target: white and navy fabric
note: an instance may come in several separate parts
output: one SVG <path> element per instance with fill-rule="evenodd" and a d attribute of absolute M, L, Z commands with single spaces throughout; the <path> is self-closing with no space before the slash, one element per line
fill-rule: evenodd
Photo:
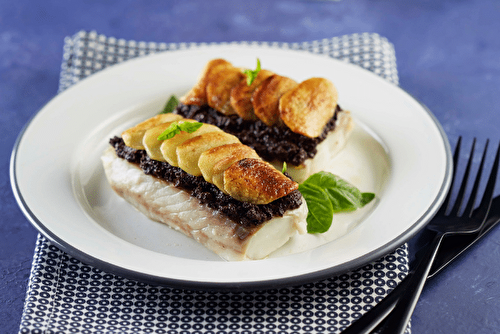
<path fill-rule="evenodd" d="M 220 334 L 267 333 L 339 333 L 389 293 L 408 273 L 408 245 L 403 245 L 392 253 L 359 269 L 328 279 L 299 286 L 251 292 L 221 292 L 192 290 L 150 285 L 108 273 L 83 263 L 60 250 L 43 236 L 38 236 L 20 329 L 20 333 L 89 333 L 165 333 L 174 334 L 215 333 Z M 63 90 L 95 72 L 119 62 L 152 53 L 184 48 L 195 48 L 201 44 L 176 44 L 128 41 L 83 31 L 65 40 L 64 52 L 59 91 Z M 316 53 L 321 53 L 363 66 L 397 85 L 398 81 L 394 48 L 387 40 L 376 34 L 355 34 L 319 41 L 289 44 L 285 43 L 258 43 L 280 48 L 298 49 Z"/>

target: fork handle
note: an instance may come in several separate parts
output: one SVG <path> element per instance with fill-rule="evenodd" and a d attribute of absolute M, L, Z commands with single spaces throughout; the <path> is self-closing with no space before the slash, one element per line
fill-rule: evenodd
<path fill-rule="evenodd" d="M 407 284 L 406 290 L 401 293 L 399 300 L 390 314 L 385 320 L 385 322 L 380 331 L 379 334 L 389 334 L 404 333 L 425 283 L 428 274 L 431 268 L 442 240 L 445 234 L 439 233 L 434 238 L 430 244 L 427 247 L 425 254 L 417 266 L 413 275 L 410 279 Z"/>
<path fill-rule="evenodd" d="M 406 286 L 412 275 L 413 277 L 413 271 L 410 271 L 402 281 L 381 301 L 365 313 L 361 318 L 357 320 L 344 330 L 343 329 L 342 334 L 369 334 L 387 317 L 394 308 L 402 292 L 406 290 Z"/>

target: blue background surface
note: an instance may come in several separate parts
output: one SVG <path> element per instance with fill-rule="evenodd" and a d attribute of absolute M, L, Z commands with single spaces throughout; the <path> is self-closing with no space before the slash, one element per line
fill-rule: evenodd
<path fill-rule="evenodd" d="M 26 122 L 56 94 L 62 56 L 63 39 L 83 29 L 128 40 L 167 42 L 215 42 L 245 40 L 297 42 L 326 38 L 353 33 L 374 32 L 388 38 L 395 46 L 401 87 L 428 106 L 441 123 L 453 146 L 460 134 L 468 141 L 477 136 L 482 144 L 489 137 L 496 145 L 500 137 L 500 2 L 496 0 L 414 1 L 389 0 L 331 1 L 240 1 L 68 1 L 2 0 L 0 4 L 0 291 L 0 333 L 14 333 L 18 329 L 37 233 L 21 212 L 12 194 L 9 178 L 9 159 L 16 137 Z M 500 333 L 500 229 L 496 229 L 469 252 L 440 275 L 428 283 L 414 313 L 412 325 L 414 333 Z"/>

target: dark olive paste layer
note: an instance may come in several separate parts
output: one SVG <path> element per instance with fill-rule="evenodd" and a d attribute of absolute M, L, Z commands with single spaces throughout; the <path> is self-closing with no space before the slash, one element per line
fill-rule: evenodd
<path fill-rule="evenodd" d="M 298 208 L 302 203 L 302 197 L 299 191 L 297 190 L 271 203 L 263 205 L 257 205 L 239 201 L 225 194 L 214 185 L 204 180 L 202 176 L 198 177 L 189 174 L 177 167 L 172 166 L 166 162 L 162 162 L 150 159 L 145 150 L 136 150 L 126 146 L 122 139 L 118 137 L 110 138 L 110 143 L 114 148 L 117 156 L 131 163 L 137 164 L 143 170 L 145 174 L 159 178 L 173 184 L 177 187 L 189 192 L 193 196 L 197 198 L 201 204 L 205 204 L 212 209 L 218 211 L 229 218 L 245 227 L 254 227 L 275 217 L 280 217 L 284 215 L 286 211 Z"/>
<path fill-rule="evenodd" d="M 186 118 L 194 119 L 200 122 L 211 124 L 216 126 L 228 133 L 235 135 L 244 144 L 253 148 L 261 158 L 267 161 L 284 161 L 288 164 L 296 166 L 300 165 L 306 160 L 315 156 L 317 152 L 316 146 L 323 141 L 330 132 L 334 130 L 338 112 L 343 110 L 337 105 L 334 115 L 325 126 L 321 135 L 315 138 L 310 138 L 293 132 L 289 129 L 285 127 L 271 127 L 259 120 L 253 121 L 246 121 L 236 115 L 224 115 L 207 105 L 200 106 L 179 104 L 174 112 Z"/>

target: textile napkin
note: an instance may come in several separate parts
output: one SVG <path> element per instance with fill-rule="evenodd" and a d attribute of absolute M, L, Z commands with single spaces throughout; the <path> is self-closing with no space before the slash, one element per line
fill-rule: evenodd
<path fill-rule="evenodd" d="M 151 285 L 105 272 L 84 263 L 60 250 L 44 236 L 38 235 L 19 333 L 216 333 L 339 333 L 378 302 L 398 284 L 408 272 L 408 249 L 406 244 L 380 259 L 350 272 L 324 280 L 298 286 L 258 291 L 227 292 L 201 291 Z M 202 44 L 176 44 L 128 41 L 85 31 L 80 32 L 65 39 L 59 91 L 63 91 L 80 80 L 104 68 L 128 59 L 158 52 L 198 47 Z M 356 64 L 371 71 L 397 85 L 398 78 L 394 48 L 388 40 L 376 34 L 364 33 L 300 43 L 238 42 L 262 44 L 272 47 L 293 49 L 322 54 Z"/>

